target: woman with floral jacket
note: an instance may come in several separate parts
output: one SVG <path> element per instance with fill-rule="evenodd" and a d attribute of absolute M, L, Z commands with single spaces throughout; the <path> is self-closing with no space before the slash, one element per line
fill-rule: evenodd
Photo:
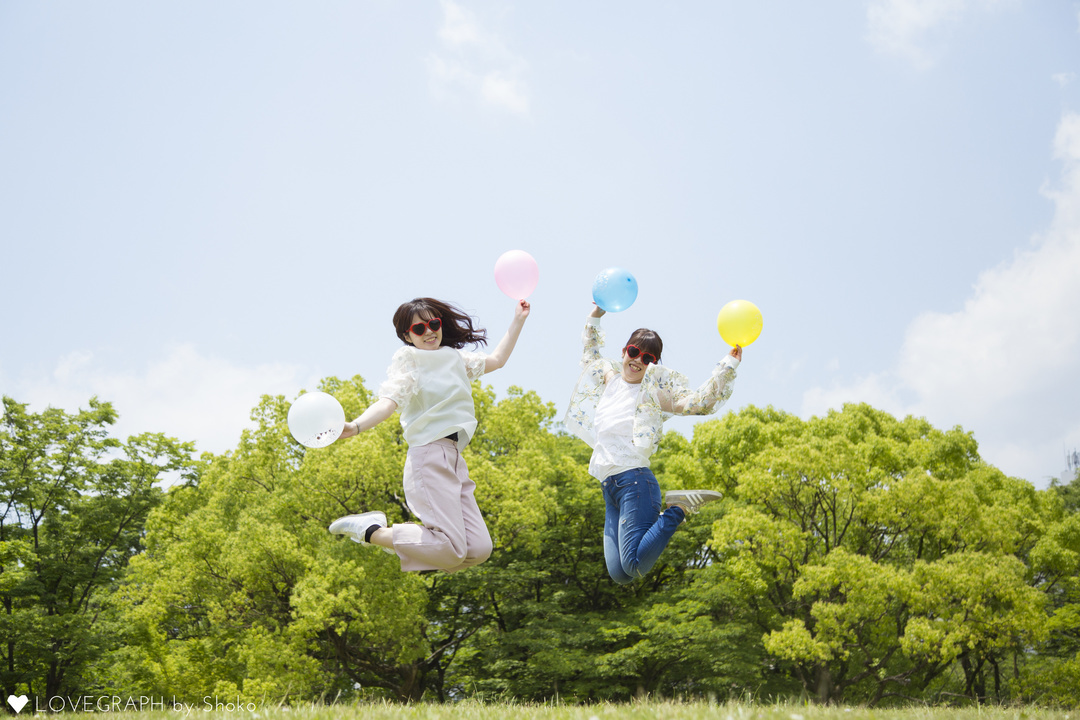
<path fill-rule="evenodd" d="M 721 498 L 720 493 L 709 490 L 674 490 L 667 492 L 661 512 L 661 491 L 649 465 L 663 432 L 663 422 L 673 415 L 701 415 L 713 413 L 730 397 L 743 350 L 738 345 L 718 363 L 709 379 L 699 389 L 690 390 L 686 377 L 659 364 L 664 343 L 656 332 L 643 328 L 634 331 L 622 349 L 619 362 L 601 356 L 604 339 L 599 320 L 606 312 L 597 306 L 587 319 L 583 337 L 582 372 L 575 388 L 563 424 L 592 447 L 589 474 L 601 481 L 606 507 L 604 537 L 605 559 L 609 574 L 617 583 L 625 584 L 645 575 L 654 564 L 687 514 L 696 512 L 703 504 Z"/>

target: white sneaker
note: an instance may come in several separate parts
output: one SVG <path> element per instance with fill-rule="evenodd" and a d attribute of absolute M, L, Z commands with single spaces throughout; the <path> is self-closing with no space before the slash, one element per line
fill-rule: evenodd
<path fill-rule="evenodd" d="M 344 535 L 356 542 L 361 544 L 372 545 L 364 539 L 367 530 L 372 526 L 376 525 L 383 528 L 387 527 L 387 520 L 385 514 L 379 510 L 343 517 L 334 521 L 329 527 L 329 533 Z M 388 548 L 377 546 L 389 553 L 394 553 Z"/>
<path fill-rule="evenodd" d="M 666 492 L 665 502 L 668 506 L 675 505 L 679 506 L 688 514 L 697 513 L 701 507 L 705 504 L 722 498 L 722 494 L 718 492 L 710 490 L 674 490 Z"/>

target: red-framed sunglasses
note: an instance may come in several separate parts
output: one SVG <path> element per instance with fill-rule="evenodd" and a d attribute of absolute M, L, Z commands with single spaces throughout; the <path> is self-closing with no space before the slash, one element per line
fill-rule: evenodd
<path fill-rule="evenodd" d="M 624 351 L 630 359 L 635 359 L 641 356 L 641 360 L 646 366 L 657 362 L 656 356 L 650 353 L 643 351 L 635 345 L 629 344 L 625 346 Z"/>
<path fill-rule="evenodd" d="M 433 332 L 438 332 L 441 327 L 441 318 L 431 318 L 425 322 L 421 322 L 411 325 L 409 329 L 414 335 L 423 336 L 429 328 Z"/>

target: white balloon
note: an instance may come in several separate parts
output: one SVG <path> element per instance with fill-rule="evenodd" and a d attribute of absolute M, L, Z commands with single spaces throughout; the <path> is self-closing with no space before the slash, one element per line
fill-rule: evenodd
<path fill-rule="evenodd" d="M 290 408 L 287 420 L 290 432 L 299 443 L 310 448 L 323 448 L 335 442 L 343 431 L 345 422 L 344 410 L 335 397 L 323 392 L 309 392 L 299 397 Z"/>

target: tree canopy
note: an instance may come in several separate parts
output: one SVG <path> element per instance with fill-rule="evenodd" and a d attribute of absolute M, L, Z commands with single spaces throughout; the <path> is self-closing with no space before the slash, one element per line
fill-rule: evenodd
<path fill-rule="evenodd" d="M 54 501 L 53 551 L 33 545 L 33 520 L 67 456 L 78 459 L 78 478 L 122 477 L 127 510 L 78 511 L 84 539 L 125 523 L 95 597 L 97 639 L 79 644 L 93 653 L 31 651 L 25 642 L 8 643 L 3 687 L 10 691 L 47 677 L 47 658 L 70 658 L 63 677 L 119 694 L 302 700 L 356 697 L 447 701 L 467 696 L 537 700 L 623 700 L 636 695 L 733 697 L 805 695 L 822 702 L 987 701 L 1030 699 L 1066 705 L 1080 703 L 1080 517 L 1059 488 L 1041 491 L 982 462 L 972 435 L 855 404 L 807 421 L 776 409 L 751 407 L 696 425 L 691 438 L 669 431 L 652 461 L 662 489 L 711 487 L 725 494 L 682 525 L 652 572 L 635 584 L 621 587 L 608 579 L 603 560 L 604 505 L 598 483 L 587 475 L 589 449 L 553 423 L 556 407 L 517 387 L 501 400 L 479 383 L 473 388 L 479 429 L 464 454 L 496 547 L 490 561 L 462 573 L 401 573 L 395 557 L 327 533 L 329 522 L 344 514 L 382 508 L 392 522 L 413 521 L 400 490 L 406 446 L 397 421 L 320 450 L 305 450 L 287 433 L 285 397 L 263 397 L 236 449 L 196 464 L 184 459 L 183 447 L 158 436 L 129 441 L 123 466 L 89 460 L 115 449 L 92 418 L 113 412 L 95 401 L 81 422 L 96 432 L 57 429 L 48 442 L 19 434 L 19 405 L 5 422 L 4 489 L 11 499 L 0 537 L 0 596 L 8 609 L 4 622 L 30 625 L 29 614 L 77 616 L 76 605 L 52 605 L 34 560 L 75 545 L 75 525 L 61 527 L 66 505 Z M 361 378 L 321 382 L 355 417 L 373 400 Z M 104 502 L 104 484 L 71 486 L 66 504 Z M 149 486 L 165 466 L 187 473 L 163 494 Z M 15 490 L 14 473 L 35 446 L 42 466 L 22 473 L 28 490 Z M 112 521 L 90 530 L 95 516 Z"/>
<path fill-rule="evenodd" d="M 88 408 L 70 414 L 52 407 L 41 413 L 30 413 L 25 406 L 5 396 L 0 424 L 0 693 L 3 697 L 27 691 L 46 697 L 76 695 L 95 684 L 95 664 L 118 642 L 115 615 L 106 608 L 108 596 L 125 570 L 129 558 L 138 553 L 146 517 L 163 495 L 153 483 L 167 474 L 185 475 L 195 471 L 191 447 L 157 434 L 142 434 L 123 443 L 109 437 L 108 429 L 117 417 L 112 405 L 91 398 Z"/>

